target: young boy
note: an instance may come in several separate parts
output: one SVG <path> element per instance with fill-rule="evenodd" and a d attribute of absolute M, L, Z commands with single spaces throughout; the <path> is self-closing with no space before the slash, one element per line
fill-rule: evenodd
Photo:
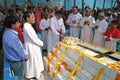
<path fill-rule="evenodd" d="M 119 40 L 120 36 L 120 32 L 118 28 L 117 29 L 118 25 L 118 21 L 117 20 L 113 20 L 111 23 L 110 27 L 108 28 L 104 34 L 105 38 L 105 47 L 111 49 L 112 50 L 116 50 L 116 42 Z"/>

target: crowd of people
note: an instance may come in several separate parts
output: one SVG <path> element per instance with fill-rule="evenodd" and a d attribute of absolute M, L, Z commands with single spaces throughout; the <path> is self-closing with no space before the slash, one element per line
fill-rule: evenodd
<path fill-rule="evenodd" d="M 8 60 L 10 64 L 11 68 L 16 76 L 18 76 L 18 79 L 21 80 L 34 78 L 35 79 L 39 79 L 40 76 L 42 71 L 44 70 L 44 66 L 42 58 L 42 54 L 40 49 L 41 45 L 43 50 L 48 52 L 52 51 L 53 47 L 58 45 L 58 42 L 62 40 L 65 36 L 70 36 L 81 39 L 82 41 L 91 43 L 100 46 L 111 49 L 116 51 L 116 44 L 117 42 L 120 38 L 120 12 L 119 8 L 109 9 L 100 9 L 92 10 L 88 7 L 82 10 L 83 9 L 78 9 L 78 7 L 77 6 L 73 6 L 71 10 L 66 11 L 63 6 L 60 10 L 57 6 L 51 9 L 50 7 L 46 6 L 43 8 L 38 4 L 37 6 L 33 7 L 28 6 L 26 10 L 25 10 L 18 6 L 16 6 L 16 10 L 13 10 L 12 6 L 10 9 L 9 8 L 7 15 L 1 7 L 0 10 L 0 24 L 4 23 L 4 33 L 2 38 L 3 42 L 3 47 L 5 56 Z M 41 33 L 41 40 L 37 37 L 37 33 Z M 70 35 L 66 34 L 66 33 L 67 28 L 68 29 L 70 30 Z"/>
<path fill-rule="evenodd" d="M 120 35 L 119 24 L 120 26 L 119 18 L 120 14 L 119 13 L 119 9 L 116 8 L 112 10 L 108 9 L 106 10 L 102 9 L 100 10 L 98 9 L 95 15 L 95 10 L 93 15 L 92 13 L 94 12 L 89 8 L 87 8 L 86 7 L 85 12 L 81 17 L 81 15 L 78 11 L 78 8 L 77 7 L 73 7 L 72 9 L 72 13 L 70 13 L 70 14 L 66 20 L 66 24 L 70 26 L 70 36 L 76 37 L 81 39 L 82 41 L 87 42 L 100 46 L 116 51 L 116 44 L 119 39 L 120 39 Z"/>

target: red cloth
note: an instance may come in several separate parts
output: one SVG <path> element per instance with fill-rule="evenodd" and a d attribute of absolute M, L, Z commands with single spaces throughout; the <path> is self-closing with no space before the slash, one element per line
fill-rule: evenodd
<path fill-rule="evenodd" d="M 39 26 L 42 16 L 42 14 L 40 10 L 36 10 L 35 13 L 35 24 L 37 32 L 40 32 L 41 34 L 41 28 L 40 30 Z"/>
<path fill-rule="evenodd" d="M 60 35 L 61 35 L 62 33 L 62 29 L 61 29 L 58 31 Z M 62 37 L 60 36 L 59 39 L 59 41 L 62 41 Z"/>
<path fill-rule="evenodd" d="M 117 74 L 115 80 L 120 80 L 120 74 Z"/>
<path fill-rule="evenodd" d="M 115 27 L 116 28 L 108 28 L 104 34 L 106 36 L 108 37 L 106 38 L 111 38 L 109 37 L 116 38 L 120 38 L 120 33 L 119 29 Z"/>
<path fill-rule="evenodd" d="M 23 33 L 22 28 L 18 28 L 16 31 L 18 32 L 18 37 L 22 43 L 24 43 L 24 39 L 23 35 L 22 31 Z"/>

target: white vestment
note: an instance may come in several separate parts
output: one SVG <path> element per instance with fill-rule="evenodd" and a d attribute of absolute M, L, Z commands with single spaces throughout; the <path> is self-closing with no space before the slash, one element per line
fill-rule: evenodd
<path fill-rule="evenodd" d="M 105 32 L 108 26 L 107 22 L 105 21 L 107 20 L 102 19 L 104 20 L 97 20 L 95 24 L 98 25 L 98 29 L 95 29 L 94 37 L 93 40 L 93 44 L 95 44 L 99 46 L 104 46 L 104 42 L 105 42 L 103 33 Z"/>
<path fill-rule="evenodd" d="M 80 23 L 81 28 L 82 26 L 81 31 L 81 35 L 80 39 L 83 41 L 88 42 L 92 42 L 93 34 L 93 30 L 92 30 L 95 24 L 95 19 L 91 16 L 87 17 L 83 17 Z M 91 23 L 88 25 L 84 25 L 84 23 L 85 21 L 89 21 Z"/>
<path fill-rule="evenodd" d="M 62 18 L 61 18 L 58 20 L 55 16 L 53 17 L 52 17 L 50 21 L 50 25 L 51 29 L 48 30 L 48 42 L 47 40 L 48 44 L 48 52 L 52 51 L 53 47 L 57 45 L 58 45 L 59 39 L 60 39 L 60 35 L 59 30 L 63 35 L 65 32 L 65 28 L 64 23 Z"/>
<path fill-rule="evenodd" d="M 26 73 L 25 71 L 26 78 L 30 78 L 34 77 L 39 78 L 41 74 L 41 73 L 44 69 L 43 61 L 42 56 L 42 54 L 40 50 L 40 46 L 43 46 L 43 42 L 40 40 L 39 39 L 36 34 L 32 26 L 30 25 L 32 24 L 26 23 L 25 22 L 23 29 L 24 38 L 24 42 L 26 53 L 27 53 L 29 58 L 27 62 L 26 60 Z"/>
<path fill-rule="evenodd" d="M 42 49 L 47 49 L 47 42 L 48 30 L 45 29 L 48 29 L 49 25 L 49 19 L 42 19 L 40 23 L 40 27 L 39 25 L 40 29 L 42 29 L 41 38 L 44 43 L 44 47 L 43 45 Z"/>
<path fill-rule="evenodd" d="M 119 42 L 120 39 L 117 39 L 113 38 L 109 41 L 105 41 L 105 47 L 112 50 L 116 51 L 116 45 L 118 40 Z"/>
<path fill-rule="evenodd" d="M 66 22 L 67 22 L 67 23 L 70 27 L 70 36 L 76 37 L 79 38 L 79 34 L 80 30 L 79 23 L 82 17 L 82 15 L 78 13 L 76 14 L 71 13 L 68 18 Z M 74 20 L 78 21 L 76 22 L 78 23 L 73 23 Z"/>

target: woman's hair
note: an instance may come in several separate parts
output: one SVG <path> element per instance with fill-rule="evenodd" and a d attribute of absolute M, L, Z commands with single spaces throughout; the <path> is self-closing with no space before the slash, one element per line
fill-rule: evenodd
<path fill-rule="evenodd" d="M 4 22 L 4 26 L 8 28 L 11 28 L 12 26 L 12 24 L 14 24 L 18 21 L 20 20 L 18 16 L 14 15 L 9 15 L 5 18 Z"/>
<path fill-rule="evenodd" d="M 23 16 L 23 17 L 26 22 L 28 17 L 29 18 L 31 16 L 29 15 L 33 13 L 29 12 L 25 12 Z"/>

